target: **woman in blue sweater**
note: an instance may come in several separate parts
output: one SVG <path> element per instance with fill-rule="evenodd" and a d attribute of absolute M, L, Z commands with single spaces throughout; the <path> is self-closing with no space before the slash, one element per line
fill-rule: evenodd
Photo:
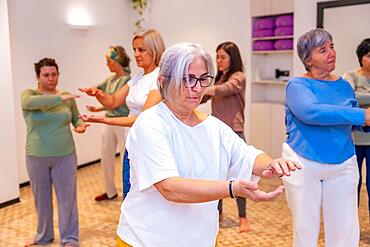
<path fill-rule="evenodd" d="M 289 177 L 283 179 L 286 189 L 287 202 L 292 214 L 294 229 L 293 246 L 316 247 L 320 230 L 320 214 L 322 209 L 323 216 L 326 246 L 345 247 L 359 246 L 359 229 L 357 207 L 357 195 L 358 171 L 354 146 L 351 136 L 352 129 L 370 125 L 370 109 L 364 109 L 358 108 L 358 103 L 350 84 L 342 78 L 331 73 L 335 69 L 336 55 L 331 35 L 323 29 L 314 29 L 302 35 L 299 39 L 297 45 L 297 52 L 307 72 L 300 76 L 291 79 L 288 83 L 286 89 L 286 123 L 287 139 L 283 146 L 283 158 L 299 161 L 303 164 L 302 172 L 293 174 Z"/>

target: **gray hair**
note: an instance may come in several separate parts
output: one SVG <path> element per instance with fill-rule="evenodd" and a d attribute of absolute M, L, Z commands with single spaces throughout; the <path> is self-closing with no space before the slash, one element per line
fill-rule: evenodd
<path fill-rule="evenodd" d="M 310 71 L 310 67 L 307 63 L 311 58 L 311 54 L 313 49 L 317 47 L 323 46 L 326 42 L 331 41 L 332 41 L 332 35 L 328 32 L 325 30 L 321 28 L 317 28 L 317 29 L 310 30 L 310 31 L 304 34 L 298 39 L 297 46 L 297 52 L 300 59 L 305 67 L 306 71 Z"/>
<path fill-rule="evenodd" d="M 195 58 L 199 58 L 203 59 L 206 64 L 209 75 L 214 76 L 214 69 L 211 57 L 200 45 L 192 43 L 185 42 L 181 42 L 173 45 L 166 49 L 162 56 L 159 67 L 160 67 L 159 76 L 160 80 L 158 80 L 159 85 L 160 93 L 163 99 L 167 100 L 170 94 L 175 92 L 177 96 L 179 96 L 182 83 L 184 78 L 188 78 L 188 73 L 189 65 L 193 62 Z"/>

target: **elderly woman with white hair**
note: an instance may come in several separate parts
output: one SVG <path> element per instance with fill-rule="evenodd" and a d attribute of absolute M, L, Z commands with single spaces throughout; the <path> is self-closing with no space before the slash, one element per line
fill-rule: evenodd
<path fill-rule="evenodd" d="M 359 109 L 357 100 L 349 82 L 331 72 L 335 69 L 336 57 L 332 36 L 326 31 L 322 29 L 314 29 L 302 35 L 298 40 L 297 47 L 298 54 L 307 72 L 290 80 L 286 87 L 286 121 L 287 139 L 283 146 L 283 158 L 301 162 L 303 167 L 302 171 L 283 178 L 286 191 L 288 205 L 291 209 L 294 229 L 293 246 L 306 247 L 317 246 L 320 229 L 320 217 L 321 209 L 323 215 L 326 246 L 345 247 L 354 247 L 359 245 L 359 231 L 357 201 L 357 195 L 358 173 L 354 146 L 351 136 L 352 128 L 368 130 L 362 127 L 370 125 L 370 109 Z"/>
<path fill-rule="evenodd" d="M 217 208 L 218 200 L 230 197 L 246 197 L 256 201 L 267 201 L 273 199 L 283 192 L 282 185 L 272 192 L 264 192 L 258 189 L 258 184 L 251 182 L 252 174 L 261 177 L 289 176 L 293 170 L 302 168 L 299 163 L 281 159 L 274 160 L 260 150 L 248 145 L 228 126 L 214 117 L 196 110 L 207 88 L 213 82 L 214 74 L 211 58 L 200 46 L 189 43 L 181 43 L 171 46 L 162 54 L 158 82 L 163 101 L 140 114 L 128 135 L 126 145 L 131 163 L 131 190 L 122 204 L 120 220 L 117 231 L 118 237 L 118 246 L 215 246 L 218 229 L 218 213 Z"/>

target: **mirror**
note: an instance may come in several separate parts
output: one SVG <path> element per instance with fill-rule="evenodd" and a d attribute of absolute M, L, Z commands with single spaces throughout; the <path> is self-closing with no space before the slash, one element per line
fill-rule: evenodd
<path fill-rule="evenodd" d="M 357 69 L 359 66 L 358 60 L 356 54 L 356 48 L 364 38 L 370 38 L 370 30 L 369 26 L 370 22 L 370 0 L 355 0 L 347 1 L 335 1 L 321 2 L 317 3 L 317 27 L 321 27 L 323 28 L 332 34 L 335 48 L 337 52 L 337 60 L 335 74 L 340 75 L 349 70 Z"/>

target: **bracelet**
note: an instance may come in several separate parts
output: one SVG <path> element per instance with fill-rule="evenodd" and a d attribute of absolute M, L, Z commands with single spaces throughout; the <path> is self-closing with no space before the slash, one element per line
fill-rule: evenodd
<path fill-rule="evenodd" d="M 229 188 L 228 186 L 229 190 L 229 194 L 231 198 L 235 198 L 234 193 L 233 195 L 232 184 L 234 181 L 235 180 L 230 180 L 229 183 Z"/>

